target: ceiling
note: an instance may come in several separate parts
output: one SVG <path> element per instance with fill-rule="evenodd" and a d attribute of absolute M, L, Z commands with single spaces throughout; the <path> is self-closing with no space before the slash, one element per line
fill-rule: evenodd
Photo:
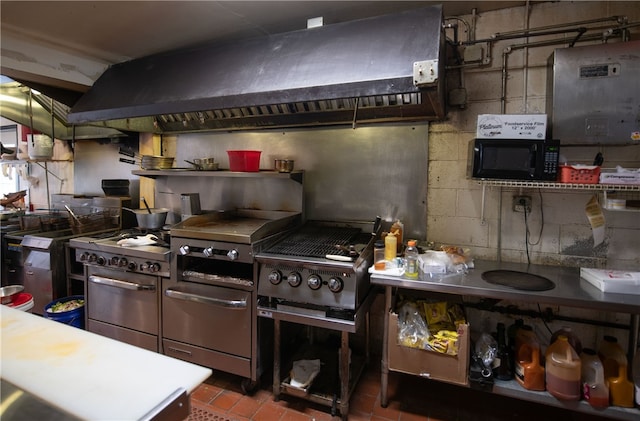
<path fill-rule="evenodd" d="M 24 82 L 32 82 L 76 92 L 85 92 L 109 65 L 153 54 L 209 42 L 246 38 L 291 31 L 305 28 L 309 18 L 322 17 L 324 25 L 443 3 L 445 17 L 469 14 L 474 8 L 479 13 L 495 9 L 525 5 L 526 1 L 449 1 L 443 2 L 421 1 L 15 1 L 1 0 L 0 5 L 0 30 L 2 75 Z"/>

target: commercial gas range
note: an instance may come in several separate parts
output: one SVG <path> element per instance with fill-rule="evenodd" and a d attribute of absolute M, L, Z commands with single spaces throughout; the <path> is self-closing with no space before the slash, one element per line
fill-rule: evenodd
<path fill-rule="evenodd" d="M 114 339 L 157 352 L 161 350 L 161 280 L 169 277 L 171 254 L 166 237 L 160 231 L 154 234 L 158 241 L 152 244 L 132 246 L 124 246 L 118 243 L 122 240 L 131 240 L 137 238 L 145 238 L 146 233 L 135 229 L 101 235 L 78 237 L 69 240 L 70 247 L 75 249 L 75 260 L 85 266 L 85 325 L 87 330 Z"/>
<path fill-rule="evenodd" d="M 167 355 L 244 377 L 241 386 L 245 392 L 254 387 L 261 373 L 258 356 L 260 329 L 256 313 L 257 291 L 256 286 L 257 274 L 256 253 L 282 236 L 301 223 L 301 213 L 295 212 L 239 209 L 231 211 L 212 212 L 191 217 L 171 228 L 171 277 L 162 280 L 162 311 L 163 319 L 162 332 L 163 352 Z"/>

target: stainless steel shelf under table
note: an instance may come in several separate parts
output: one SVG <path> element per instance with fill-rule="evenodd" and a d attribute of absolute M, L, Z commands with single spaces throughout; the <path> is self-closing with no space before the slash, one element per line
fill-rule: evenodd
<path fill-rule="evenodd" d="M 258 305 L 258 316 L 273 319 L 274 325 L 273 374 L 273 388 L 274 400 L 278 401 L 281 394 L 287 394 L 308 400 L 315 403 L 331 407 L 333 416 L 335 409 L 339 410 L 342 420 L 346 421 L 349 411 L 349 401 L 360 377 L 369 361 L 370 309 L 376 294 L 372 289 L 356 312 L 352 321 L 347 320 L 329 319 L 321 317 L 316 318 L 290 311 L 276 309 Z M 281 382 L 281 322 L 295 323 L 313 327 L 328 329 L 340 332 L 341 338 L 339 371 L 340 391 L 333 396 L 310 392 L 306 393 L 298 392 L 293 388 L 287 387 L 286 380 Z M 354 358 L 353 368 L 350 368 L 350 359 L 349 334 L 356 333 L 363 327 L 365 331 L 366 354 L 361 362 L 359 358 Z"/>
<path fill-rule="evenodd" d="M 371 277 L 371 284 L 383 286 L 385 291 L 385 307 L 382 358 L 381 367 L 381 406 L 386 407 L 388 403 L 388 377 L 389 373 L 388 354 L 389 314 L 391 307 L 394 290 L 422 291 L 448 294 L 530 302 L 540 302 L 568 307 L 584 308 L 607 312 L 630 313 L 629 354 L 637 347 L 640 316 L 640 295 L 628 294 L 606 293 L 580 278 L 579 269 L 575 268 L 488 261 L 475 261 L 475 269 L 470 269 L 468 273 L 451 275 L 427 280 L 410 280 L 405 278 L 373 273 Z M 586 413 L 624 420 L 637 420 L 640 415 L 640 410 L 633 408 L 609 407 L 603 410 L 595 410 L 585 401 L 573 402 L 560 401 L 546 392 L 532 392 L 521 387 L 514 381 L 496 381 L 493 388 L 493 393 Z M 499 269 L 533 273 L 547 278 L 555 283 L 555 289 L 544 291 L 526 291 L 490 284 L 481 278 L 482 272 Z"/>

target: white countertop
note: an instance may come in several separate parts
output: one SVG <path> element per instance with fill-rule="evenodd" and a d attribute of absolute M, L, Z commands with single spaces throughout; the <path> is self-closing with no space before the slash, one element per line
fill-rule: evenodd
<path fill-rule="evenodd" d="M 82 419 L 99 420 L 138 420 L 153 412 L 177 391 L 183 389 L 189 394 L 213 373 L 210 369 L 152 352 L 25 312 L 0 305 L 1 347 L 0 377 L 5 380 L 63 410 Z"/>

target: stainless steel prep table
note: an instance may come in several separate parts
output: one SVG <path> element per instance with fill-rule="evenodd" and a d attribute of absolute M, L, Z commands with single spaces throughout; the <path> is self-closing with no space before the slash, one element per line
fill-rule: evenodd
<path fill-rule="evenodd" d="M 629 354 L 633 355 L 638 343 L 638 330 L 640 318 L 640 295 L 609 293 L 603 292 L 580 277 L 578 268 L 574 268 L 489 261 L 475 261 L 475 267 L 466 274 L 457 274 L 429 280 L 410 280 L 402 277 L 373 273 L 371 277 L 371 283 L 385 287 L 385 308 L 381 372 L 381 406 L 386 407 L 388 402 L 387 394 L 389 369 L 388 354 L 389 317 L 394 289 L 421 291 L 529 302 L 541 302 L 569 307 L 584 308 L 607 312 L 630 313 Z M 560 401 L 546 392 L 532 392 L 521 387 L 514 381 L 496 381 L 493 389 L 494 393 L 568 409 L 621 419 L 638 419 L 639 410 L 616 407 L 610 407 L 603 411 L 596 411 L 585 401 L 576 402 Z M 548 278 L 555 283 L 555 288 L 547 291 L 527 291 L 491 284 L 482 279 L 482 273 L 491 270 L 508 270 L 532 273 Z"/>

